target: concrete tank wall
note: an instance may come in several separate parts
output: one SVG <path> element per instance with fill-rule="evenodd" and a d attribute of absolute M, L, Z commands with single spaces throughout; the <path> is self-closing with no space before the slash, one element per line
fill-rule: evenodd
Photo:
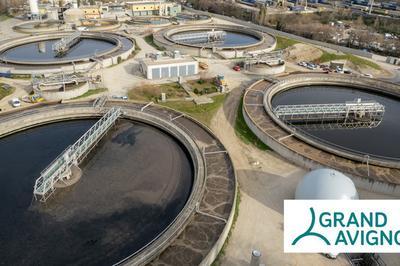
<path fill-rule="evenodd" d="M 254 65 L 249 68 L 248 71 L 255 74 L 264 75 L 273 75 L 280 74 L 284 72 L 285 72 L 285 63 L 282 63 L 284 64 L 273 66 L 269 66 L 264 64 L 260 65 Z"/>
<path fill-rule="evenodd" d="M 65 91 L 43 90 L 39 90 L 36 92 L 42 96 L 42 97 L 48 101 L 58 101 L 62 100 L 71 99 L 80 96 L 85 93 L 89 91 L 90 87 L 90 85 L 88 81 L 80 86 L 74 89 L 70 89 Z"/>

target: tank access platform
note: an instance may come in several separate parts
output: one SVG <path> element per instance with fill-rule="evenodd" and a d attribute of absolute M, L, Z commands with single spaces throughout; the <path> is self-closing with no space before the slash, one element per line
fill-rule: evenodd
<path fill-rule="evenodd" d="M 171 36 L 174 41 L 191 44 L 202 43 L 209 43 L 220 42 L 224 41 L 226 34 L 226 32 L 221 30 L 217 31 L 213 30 L 204 32 L 197 32 L 182 34 L 178 34 L 175 36 Z"/>
<path fill-rule="evenodd" d="M 70 49 L 80 41 L 81 33 L 80 31 L 77 31 L 72 34 L 68 36 L 64 37 L 60 40 L 56 42 L 52 45 L 52 49 L 55 53 L 57 57 L 61 57 L 67 53 Z"/>
<path fill-rule="evenodd" d="M 361 99 L 356 99 L 356 100 L 343 103 L 323 104 L 284 105 L 278 105 L 274 110 L 275 115 L 286 123 L 296 125 L 330 125 L 343 128 L 370 128 L 377 127 L 382 121 L 385 111 L 385 107 L 381 104 L 375 101 L 361 101 Z"/>
<path fill-rule="evenodd" d="M 39 178 L 35 181 L 33 194 L 35 199 L 44 202 L 55 192 L 55 184 L 60 181 L 65 183 L 64 179 L 69 179 L 72 174 L 72 169 L 77 167 L 92 149 L 108 131 L 111 128 L 122 113 L 121 108 L 113 107 L 80 138 L 72 145 L 65 150 L 51 163 L 42 171 Z"/>

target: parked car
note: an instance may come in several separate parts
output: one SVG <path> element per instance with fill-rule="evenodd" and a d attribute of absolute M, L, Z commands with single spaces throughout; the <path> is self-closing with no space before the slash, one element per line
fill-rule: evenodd
<path fill-rule="evenodd" d="M 112 97 L 113 99 L 128 100 L 128 97 L 126 96 L 121 96 L 113 95 Z"/>
<path fill-rule="evenodd" d="M 11 104 L 14 108 L 17 107 L 21 106 L 21 103 L 19 99 L 18 98 L 14 98 L 11 100 Z"/>
<path fill-rule="evenodd" d="M 343 70 L 344 74 L 352 74 L 352 71 L 348 69 L 345 69 Z"/>
<path fill-rule="evenodd" d="M 362 76 L 370 78 L 372 78 L 374 77 L 370 74 L 362 74 Z"/>
<path fill-rule="evenodd" d="M 236 71 L 241 71 L 241 69 L 239 65 L 237 65 L 233 67 L 233 70 Z"/>
<path fill-rule="evenodd" d="M 342 68 L 338 66 L 338 68 L 337 66 L 335 72 L 338 73 L 339 73 L 343 74 L 344 72 Z"/>
<path fill-rule="evenodd" d="M 306 67 L 307 65 L 308 64 L 304 61 L 302 61 L 297 64 L 300 66 Z"/>
<path fill-rule="evenodd" d="M 314 64 L 312 63 L 307 63 L 307 67 L 306 65 L 307 69 L 314 70 L 318 67 Z"/>

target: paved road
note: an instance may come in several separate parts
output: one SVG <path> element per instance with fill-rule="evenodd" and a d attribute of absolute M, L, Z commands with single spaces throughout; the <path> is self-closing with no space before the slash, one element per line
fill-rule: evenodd
<path fill-rule="evenodd" d="M 324 47 L 345 53 L 351 54 L 368 58 L 372 58 L 373 54 L 362 50 L 345 47 L 328 43 L 313 40 L 309 39 L 303 37 L 277 30 L 264 26 L 259 25 L 232 17 L 211 13 L 190 8 L 184 7 L 188 11 L 212 16 L 221 19 L 226 20 L 246 27 L 250 27 L 253 29 L 266 33 L 279 36 L 293 39 L 302 42 Z"/>

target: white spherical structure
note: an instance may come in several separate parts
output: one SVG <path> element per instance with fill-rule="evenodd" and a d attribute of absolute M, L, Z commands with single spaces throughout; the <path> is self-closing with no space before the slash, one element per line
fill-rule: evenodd
<path fill-rule="evenodd" d="M 39 15 L 39 13 L 38 0 L 29 0 L 30 10 L 32 15 Z"/>
<path fill-rule="evenodd" d="M 335 170 L 331 169 L 318 169 L 312 171 L 305 175 L 298 185 L 296 191 L 295 195 L 295 199 L 304 200 L 336 200 L 359 199 L 357 191 L 353 182 L 350 178 L 343 174 Z"/>

